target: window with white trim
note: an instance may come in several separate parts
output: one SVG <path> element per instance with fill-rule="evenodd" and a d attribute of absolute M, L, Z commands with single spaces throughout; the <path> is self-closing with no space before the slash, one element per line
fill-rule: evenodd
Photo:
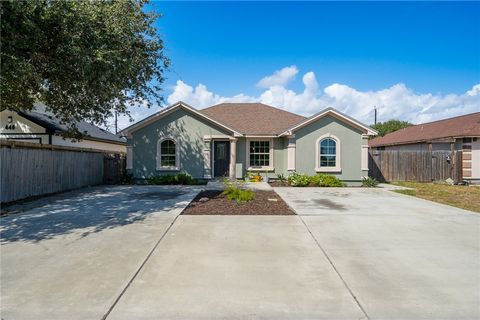
<path fill-rule="evenodd" d="M 179 160 L 178 143 L 174 140 L 170 138 L 166 138 L 159 141 L 157 147 L 157 170 L 179 170 Z"/>
<path fill-rule="evenodd" d="M 258 167 L 269 166 L 270 164 L 270 141 L 250 141 L 250 165 L 253 166 Z"/>
<path fill-rule="evenodd" d="M 251 170 L 273 170 L 273 140 L 249 139 L 247 142 L 248 151 L 247 155 L 248 169 Z"/>
<path fill-rule="evenodd" d="M 320 167 L 336 167 L 336 142 L 333 138 L 327 138 L 320 141 Z"/>
<path fill-rule="evenodd" d="M 316 147 L 316 172 L 341 172 L 340 145 L 340 140 L 335 136 L 328 133 L 323 135 L 317 139 L 315 149 Z"/>

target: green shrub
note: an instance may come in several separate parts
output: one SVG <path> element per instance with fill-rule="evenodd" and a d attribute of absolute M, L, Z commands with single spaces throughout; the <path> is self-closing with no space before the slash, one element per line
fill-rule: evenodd
<path fill-rule="evenodd" d="M 376 187 L 379 183 L 379 181 L 374 178 L 369 177 L 365 177 L 363 178 L 362 179 L 362 186 L 365 187 Z"/>
<path fill-rule="evenodd" d="M 249 189 L 242 189 L 236 185 L 234 184 L 229 184 L 222 194 L 227 196 L 226 197 L 230 200 L 234 200 L 238 203 L 242 203 L 250 201 L 254 199 L 255 195 L 253 191 Z"/>
<path fill-rule="evenodd" d="M 152 177 L 148 179 L 148 183 L 154 185 L 195 185 L 199 184 L 199 181 L 188 174 L 186 173 L 177 173 L 179 174 L 171 175 L 160 175 Z"/>
<path fill-rule="evenodd" d="M 321 187 L 342 187 L 346 185 L 341 181 L 341 180 L 336 177 L 332 175 L 321 173 L 320 173 L 310 177 L 310 184 Z"/>
<path fill-rule="evenodd" d="M 293 172 L 293 173 L 289 175 L 287 180 L 288 180 L 289 185 L 297 187 L 304 187 L 309 185 L 310 181 L 309 176 L 305 174 L 300 174 L 296 172 Z"/>

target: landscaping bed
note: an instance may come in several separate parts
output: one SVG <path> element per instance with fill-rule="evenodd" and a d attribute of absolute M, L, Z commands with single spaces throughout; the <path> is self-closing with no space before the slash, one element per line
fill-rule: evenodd
<path fill-rule="evenodd" d="M 287 182 L 283 182 L 278 180 L 271 180 L 268 182 L 271 187 L 290 187 L 290 186 Z"/>
<path fill-rule="evenodd" d="M 199 193 L 191 203 L 186 208 L 182 213 L 188 215 L 293 215 L 295 214 L 281 198 L 273 191 L 255 191 L 255 198 L 252 200 L 247 202 L 241 203 L 228 199 L 226 195 L 222 194 L 223 191 L 213 190 L 206 190 Z M 208 197 L 208 201 L 202 202 L 201 199 L 205 200 Z M 277 201 L 268 200 L 273 199 Z"/>

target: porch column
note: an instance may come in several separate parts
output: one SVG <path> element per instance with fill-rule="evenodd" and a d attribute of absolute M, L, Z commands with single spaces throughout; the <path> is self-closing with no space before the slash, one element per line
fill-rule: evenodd
<path fill-rule="evenodd" d="M 287 137 L 289 138 L 287 149 L 287 170 L 290 171 L 295 171 L 295 162 L 296 148 L 296 144 L 295 135 Z"/>
<path fill-rule="evenodd" d="M 204 137 L 204 147 L 203 151 L 204 165 L 204 173 L 203 175 L 204 179 L 210 179 L 212 178 L 211 165 L 211 138 L 207 137 Z"/>
<path fill-rule="evenodd" d="M 236 180 L 236 171 L 235 173 L 236 167 L 236 143 L 237 139 L 235 138 L 230 138 L 230 156 L 229 175 L 230 179 L 234 180 L 235 178 Z"/>

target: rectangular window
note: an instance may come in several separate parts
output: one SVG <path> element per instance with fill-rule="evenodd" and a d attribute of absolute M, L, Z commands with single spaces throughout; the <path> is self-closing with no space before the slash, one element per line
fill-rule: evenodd
<path fill-rule="evenodd" d="M 249 146 L 249 161 L 251 167 L 266 167 L 270 166 L 270 141 L 250 141 Z"/>
<path fill-rule="evenodd" d="M 335 155 L 331 155 L 329 156 L 321 156 L 320 161 L 320 166 L 323 167 L 335 167 L 336 165 L 336 157 Z"/>

